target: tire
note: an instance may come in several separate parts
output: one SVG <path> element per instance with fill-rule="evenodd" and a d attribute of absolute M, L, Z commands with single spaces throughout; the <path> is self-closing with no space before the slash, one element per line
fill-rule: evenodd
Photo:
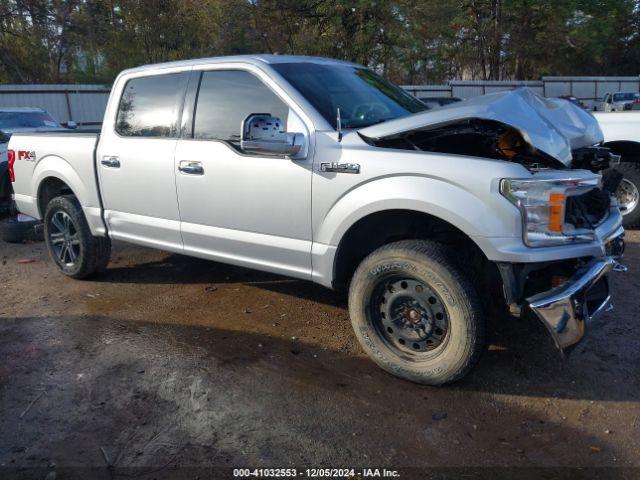
<path fill-rule="evenodd" d="M 388 244 L 375 251 L 362 261 L 352 279 L 349 292 L 349 311 L 355 334 L 366 353 L 383 369 L 397 376 L 420 384 L 441 385 L 459 380 L 476 364 L 485 346 L 485 319 L 479 297 L 468 277 L 451 261 L 445 247 L 433 241 L 409 240 Z"/>
<path fill-rule="evenodd" d="M 0 236 L 3 241 L 10 243 L 22 243 L 26 241 L 42 241 L 42 234 L 36 231 L 36 227 L 41 223 L 37 220 L 24 222 L 20 222 L 13 218 L 7 218 L 0 221 Z"/>
<path fill-rule="evenodd" d="M 92 235 L 82 209 L 74 195 L 58 196 L 51 200 L 47 206 L 44 221 L 44 236 L 48 251 L 52 259 L 63 273 L 72 278 L 81 279 L 106 269 L 111 256 L 111 243 L 108 237 L 96 237 Z"/>
<path fill-rule="evenodd" d="M 625 228 L 631 228 L 640 226 L 640 162 L 622 162 L 614 168 L 622 174 L 624 178 L 617 192 L 618 201 L 620 202 L 621 211 L 623 214 L 623 224 Z M 625 209 L 623 203 L 627 203 L 629 209 Z M 635 195 L 635 202 L 629 201 Z M 623 202 L 623 198 L 628 201 Z"/>

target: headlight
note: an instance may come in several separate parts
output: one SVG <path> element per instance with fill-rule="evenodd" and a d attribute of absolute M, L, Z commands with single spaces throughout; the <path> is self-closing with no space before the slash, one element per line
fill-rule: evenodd
<path fill-rule="evenodd" d="M 502 179 L 500 187 L 500 192 L 520 210 L 523 223 L 523 239 L 525 244 L 531 247 L 535 247 L 559 245 L 577 242 L 589 242 L 595 240 L 595 231 L 587 229 L 577 229 L 572 225 L 565 223 L 565 214 L 566 200 L 569 196 L 583 194 L 599 185 L 600 178 L 584 179 Z"/>

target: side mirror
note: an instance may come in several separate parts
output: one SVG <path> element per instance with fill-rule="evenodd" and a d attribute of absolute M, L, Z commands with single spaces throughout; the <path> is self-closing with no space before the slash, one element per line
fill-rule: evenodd
<path fill-rule="evenodd" d="M 283 125 L 281 120 L 268 114 L 251 114 L 242 122 L 241 131 L 241 148 L 244 152 L 253 154 L 293 156 L 300 152 L 304 144 L 304 135 L 300 133 L 287 133 L 282 128 Z"/>
<path fill-rule="evenodd" d="M 69 129 L 76 129 L 77 127 L 77 123 L 73 121 L 69 121 L 62 124 L 62 125 Z"/>

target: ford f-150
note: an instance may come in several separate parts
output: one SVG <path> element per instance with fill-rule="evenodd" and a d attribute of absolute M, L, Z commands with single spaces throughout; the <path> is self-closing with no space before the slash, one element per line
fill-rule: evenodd
<path fill-rule="evenodd" d="M 542 98 L 525 89 L 479 97 L 434 110 L 366 68 L 356 64 L 312 57 L 255 55 L 194 60 L 140 67 L 122 72 L 114 82 L 101 133 L 15 133 L 9 142 L 9 157 L 17 210 L 43 220 L 46 244 L 54 262 L 65 275 L 81 279 L 107 268 L 113 239 L 310 280 L 331 288 L 348 288 L 349 312 L 356 336 L 369 356 L 387 371 L 418 383 L 441 384 L 461 378 L 476 362 L 485 345 L 485 322 L 490 306 L 501 305 L 513 315 L 542 320 L 559 349 L 570 348 L 582 339 L 588 324 L 611 305 L 607 273 L 625 268 L 618 261 L 624 249 L 622 218 L 614 196 L 621 178 L 611 167 L 619 158 L 601 145 L 603 134 L 592 114 L 564 100 Z"/>

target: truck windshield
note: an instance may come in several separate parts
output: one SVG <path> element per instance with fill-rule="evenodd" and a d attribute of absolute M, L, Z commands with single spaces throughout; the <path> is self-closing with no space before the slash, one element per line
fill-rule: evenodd
<path fill-rule="evenodd" d="M 633 101 L 635 98 L 635 94 L 632 92 L 629 92 L 625 93 L 617 93 L 613 95 L 613 100 L 614 102 L 623 101 Z"/>
<path fill-rule="evenodd" d="M 38 128 L 47 127 L 56 128 L 60 127 L 57 121 L 46 112 L 20 112 L 0 111 L 0 129 L 31 128 Z"/>
<path fill-rule="evenodd" d="M 424 103 L 368 69 L 347 65 L 308 63 L 276 63 L 271 66 L 306 98 L 335 129 L 337 110 L 339 108 L 343 128 L 359 128 L 398 118 L 429 109 Z"/>

